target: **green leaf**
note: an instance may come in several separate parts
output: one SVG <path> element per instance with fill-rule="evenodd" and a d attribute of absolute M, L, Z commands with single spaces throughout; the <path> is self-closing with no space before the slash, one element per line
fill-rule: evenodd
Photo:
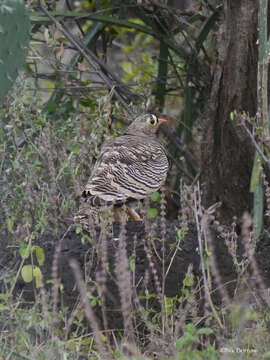
<path fill-rule="evenodd" d="M 215 332 L 210 328 L 202 328 L 198 330 L 197 333 L 199 335 L 207 335 L 212 334 Z"/>
<path fill-rule="evenodd" d="M 7 225 L 9 233 L 10 232 L 12 232 L 14 223 L 14 219 L 12 218 L 8 218 L 7 221 Z"/>
<path fill-rule="evenodd" d="M 124 49 L 124 53 L 127 54 L 132 50 L 132 46 L 128 45 L 130 46 L 126 46 Z"/>
<path fill-rule="evenodd" d="M 42 275 L 40 268 L 36 266 L 28 265 L 24 265 L 21 271 L 21 273 L 22 277 L 25 282 L 28 283 L 34 280 L 35 278 L 36 286 L 38 289 L 40 286 Z"/>
<path fill-rule="evenodd" d="M 75 154 L 78 153 L 80 149 L 80 145 L 79 144 L 76 144 L 72 145 L 71 151 Z"/>
<path fill-rule="evenodd" d="M 182 240 L 185 236 L 187 233 L 188 229 L 187 227 L 183 227 L 181 228 L 176 231 L 177 237 L 178 240 Z"/>
<path fill-rule="evenodd" d="M 10 308 L 8 306 L 0 303 L 0 312 L 3 311 L 7 310 Z"/>
<path fill-rule="evenodd" d="M 194 282 L 194 278 L 193 274 L 189 274 L 188 277 L 187 275 L 183 281 L 183 286 L 187 286 L 188 287 L 192 286 Z"/>
<path fill-rule="evenodd" d="M 39 246 L 35 245 L 34 248 L 36 255 L 37 260 L 40 266 L 43 266 L 45 259 L 45 254 L 43 249 Z"/>
<path fill-rule="evenodd" d="M 78 226 L 76 226 L 75 231 L 76 234 L 78 234 L 82 233 L 82 226 L 80 225 Z"/>
<path fill-rule="evenodd" d="M 23 280 L 27 283 L 32 281 L 33 279 L 33 266 L 31 265 L 24 265 L 22 268 L 21 273 Z"/>
<path fill-rule="evenodd" d="M 157 217 L 158 215 L 158 209 L 156 208 L 149 208 L 147 211 L 147 215 L 149 219 L 153 219 Z"/>
<path fill-rule="evenodd" d="M 6 301 L 8 300 L 9 296 L 9 294 L 5 293 L 0 293 L 0 299 Z"/>
<path fill-rule="evenodd" d="M 122 63 L 122 67 L 125 72 L 129 74 L 132 74 L 133 73 L 132 64 L 131 62 L 127 61 L 123 61 Z"/>
<path fill-rule="evenodd" d="M 152 64 L 152 62 L 150 58 L 146 53 L 142 53 L 141 56 L 143 61 L 148 64 Z"/>
<path fill-rule="evenodd" d="M 194 333 L 196 329 L 194 324 L 190 323 L 188 324 L 187 324 L 186 328 L 186 332 L 190 333 Z"/>
<path fill-rule="evenodd" d="M 14 160 L 13 163 L 13 168 L 16 169 L 20 168 L 20 163 L 16 160 Z"/>
<path fill-rule="evenodd" d="M 24 259 L 27 259 L 30 255 L 30 247 L 27 245 L 29 244 L 21 243 L 19 248 L 19 252 L 20 256 Z"/>
<path fill-rule="evenodd" d="M 185 343 L 185 340 L 183 336 L 179 338 L 176 340 L 176 347 L 178 351 L 181 351 L 182 350 Z"/>
<path fill-rule="evenodd" d="M 91 237 L 89 235 L 85 234 L 81 237 L 81 242 L 82 244 L 91 243 L 92 241 Z"/>
<path fill-rule="evenodd" d="M 36 288 L 40 288 L 41 281 L 42 277 L 42 275 L 41 271 L 39 267 L 35 266 L 34 269 L 33 273 L 35 280 L 36 284 Z"/>
<path fill-rule="evenodd" d="M 152 192 L 151 199 L 152 201 L 159 202 L 161 198 L 160 193 L 158 192 L 154 192 L 153 194 Z"/>

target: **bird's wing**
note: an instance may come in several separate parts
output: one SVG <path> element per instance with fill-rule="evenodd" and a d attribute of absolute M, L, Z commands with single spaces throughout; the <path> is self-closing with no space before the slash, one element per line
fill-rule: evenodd
<path fill-rule="evenodd" d="M 101 152 L 98 158 L 90 179 L 85 188 L 85 193 L 91 195 L 97 196 L 106 201 L 111 201 L 124 200 L 128 198 L 141 199 L 145 197 L 152 192 L 157 191 L 165 180 L 168 168 L 168 162 L 165 151 L 161 144 L 156 140 L 134 136 L 130 136 L 126 135 L 109 141 L 103 145 Z"/>

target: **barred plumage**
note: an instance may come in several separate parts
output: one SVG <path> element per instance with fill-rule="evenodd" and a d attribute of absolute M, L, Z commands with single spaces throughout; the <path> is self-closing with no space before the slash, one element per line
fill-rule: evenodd
<path fill-rule="evenodd" d="M 154 115 L 148 114 L 143 116 L 136 118 L 132 124 L 128 127 L 124 135 L 108 140 L 102 147 L 101 152 L 93 169 L 90 179 L 85 188 L 82 196 L 89 199 L 92 205 L 98 205 L 101 203 L 120 203 L 132 199 L 140 200 L 146 197 L 160 188 L 165 181 L 169 165 L 165 149 L 156 136 L 156 132 L 160 124 L 166 121 L 165 119 L 159 119 Z"/>

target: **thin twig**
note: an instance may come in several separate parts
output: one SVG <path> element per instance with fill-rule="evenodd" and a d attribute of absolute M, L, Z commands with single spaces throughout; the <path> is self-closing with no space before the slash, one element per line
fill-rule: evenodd
<path fill-rule="evenodd" d="M 109 359 L 110 357 L 108 351 L 104 342 L 102 338 L 102 334 L 99 327 L 98 321 L 94 312 L 92 308 L 88 297 L 87 290 L 86 286 L 83 280 L 82 275 L 78 263 L 72 259 L 69 264 L 74 274 L 76 281 L 81 297 L 85 314 L 88 321 L 90 325 L 93 330 L 93 334 L 99 351 L 102 359 Z"/>
<path fill-rule="evenodd" d="M 86 48 L 84 44 L 80 40 L 75 38 L 67 28 L 64 24 L 56 20 L 44 6 L 40 2 L 39 6 L 42 12 L 44 12 L 49 19 L 53 21 L 53 22 L 57 27 L 63 34 L 80 53 L 84 56 L 86 60 L 99 75 L 100 77 L 108 87 L 110 90 L 116 86 L 116 88 L 114 91 L 116 97 L 121 103 L 128 113 L 132 116 L 134 115 L 128 106 L 122 95 L 118 91 L 119 87 L 122 87 L 125 94 L 127 98 L 135 97 L 128 89 L 106 64 L 95 55 L 90 49 Z M 110 74 L 111 79 L 104 73 Z"/>
<path fill-rule="evenodd" d="M 200 185 L 198 180 L 195 188 L 194 199 L 194 203 L 195 207 L 194 212 L 197 230 L 200 257 L 201 263 L 201 267 L 203 279 L 205 295 L 210 307 L 217 322 L 223 330 L 224 326 L 221 321 L 216 310 L 212 300 L 209 288 L 208 280 L 206 275 L 206 271 L 204 263 L 204 257 L 203 240 L 202 235 L 204 234 L 203 229 L 204 214 L 201 205 L 201 200 Z M 209 213 L 213 212 L 219 204 L 213 204 L 213 209 L 209 207 Z"/>
<path fill-rule="evenodd" d="M 58 293 L 59 288 L 59 284 L 60 282 L 58 276 L 58 263 L 60 256 L 63 241 L 70 230 L 73 226 L 73 224 L 71 224 L 67 229 L 60 239 L 55 249 L 55 252 L 53 257 L 52 268 L 52 272 L 53 286 L 52 290 L 53 308 L 53 322 L 55 326 L 58 318 L 57 315 Z"/>
<path fill-rule="evenodd" d="M 261 157 L 266 164 L 270 171 L 270 159 L 269 159 L 266 157 L 256 141 L 254 136 L 251 132 L 246 125 L 244 121 L 242 121 L 241 124 L 251 140 L 252 143 L 255 148 L 255 149 Z"/>

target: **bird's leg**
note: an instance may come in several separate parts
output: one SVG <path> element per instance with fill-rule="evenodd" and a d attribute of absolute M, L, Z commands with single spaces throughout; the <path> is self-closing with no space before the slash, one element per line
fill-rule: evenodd
<path fill-rule="evenodd" d="M 114 206 L 113 209 L 114 220 L 117 222 L 121 222 L 121 217 L 118 207 Z"/>
<path fill-rule="evenodd" d="M 143 220 L 136 211 L 132 208 L 127 206 L 127 211 L 132 220 L 137 221 L 143 221 Z"/>

